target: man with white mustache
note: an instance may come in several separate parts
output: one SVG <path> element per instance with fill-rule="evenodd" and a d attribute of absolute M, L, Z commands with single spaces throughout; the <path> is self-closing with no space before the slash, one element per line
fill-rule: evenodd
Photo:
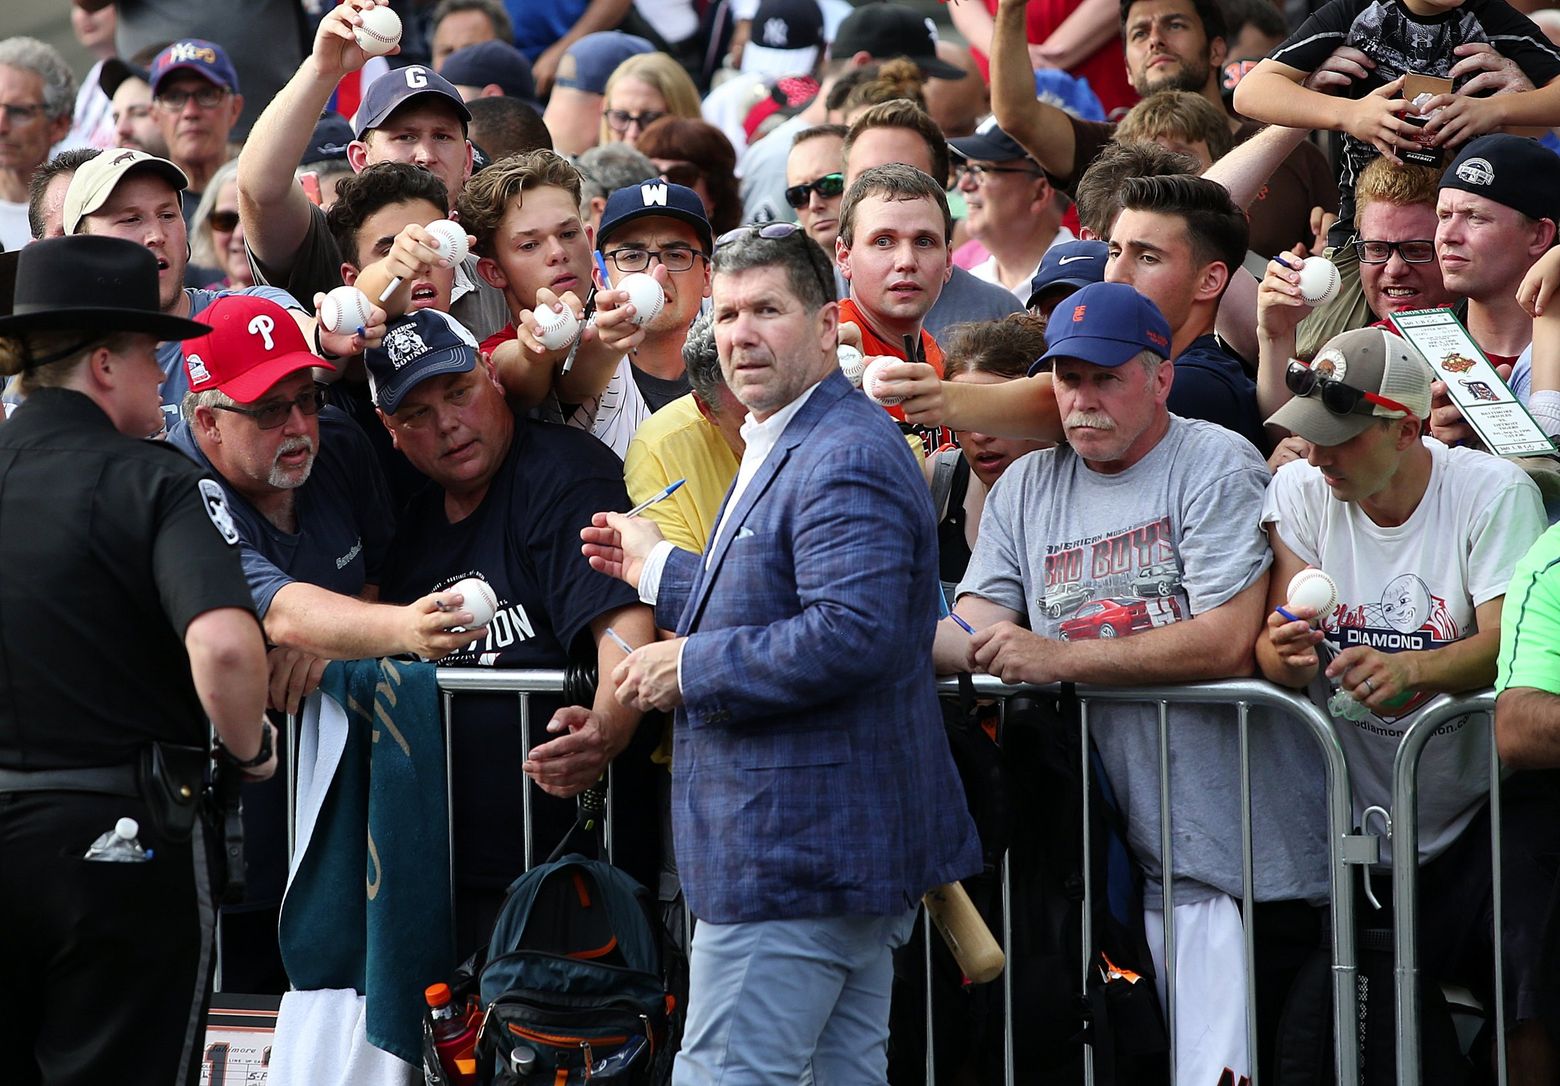
<path fill-rule="evenodd" d="M 190 385 L 169 440 L 212 474 L 210 500 L 218 488 L 231 515 L 230 527 L 267 641 L 271 709 L 297 712 L 302 698 L 315 690 L 328 659 L 354 659 L 410 652 L 436 660 L 472 639 L 473 632 L 449 633 L 446 628 L 471 623 L 454 594 L 431 594 L 403 608 L 377 603 L 379 575 L 393 532 L 386 486 L 366 435 L 344 412 L 326 407 L 312 368 L 319 364 L 292 315 L 269 298 L 228 294 L 201 312 L 212 333 L 184 343 L 184 371 Z M 244 794 L 247 886 L 245 903 L 223 913 L 224 982 L 244 991 L 281 992 L 287 987 L 274 934 L 286 869 L 282 792 L 279 786 L 247 786 Z"/>
<path fill-rule="evenodd" d="M 1259 527 L 1268 470 L 1250 442 L 1217 424 L 1172 415 L 1167 404 L 1178 367 L 1171 364 L 1173 329 L 1155 304 L 1128 284 L 1100 282 L 1076 291 L 1050 317 L 1047 355 L 1066 445 L 1029 454 L 1012 465 L 988 495 L 979 535 L 954 609 L 975 634 L 946 619 L 939 626 L 933 657 L 940 672 L 980 670 L 1012 683 L 1069 682 L 1125 686 L 1212 680 L 1250 674 L 1251 654 L 1241 642 L 1261 623 L 1272 556 Z M 1178 1078 L 1184 1082 L 1215 1083 L 1227 1067 L 1239 1079 L 1250 1071 L 1241 986 L 1227 981 L 1243 975 L 1240 851 L 1228 827 L 1240 825 L 1238 740 L 1231 707 L 1172 706 L 1170 727 L 1171 799 L 1177 837 L 1172 862 L 1177 973 L 1177 1037 L 1200 1039 L 1178 1048 Z M 1310 739 L 1295 729 L 1254 728 L 1252 766 L 1255 848 L 1264 858 L 1255 896 L 1262 903 L 1321 897 L 1326 886 L 1320 818 L 1321 768 Z M 1157 977 L 1164 978 L 1158 781 L 1157 712 L 1153 706 L 1112 705 L 1090 709 L 1094 739 L 1128 825 L 1128 840 L 1146 873 L 1143 910 Z"/>

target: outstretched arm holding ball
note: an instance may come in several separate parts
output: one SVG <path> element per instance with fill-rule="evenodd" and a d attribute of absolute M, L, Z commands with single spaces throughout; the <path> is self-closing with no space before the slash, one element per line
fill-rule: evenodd
<path fill-rule="evenodd" d="M 257 119 L 239 156 L 238 179 L 240 210 L 246 225 L 246 242 L 272 281 L 284 282 L 310 223 L 310 202 L 295 178 L 295 171 L 307 148 L 316 122 L 342 77 L 363 67 L 370 57 L 357 42 L 356 34 L 368 11 L 388 8 L 388 0 L 350 0 L 332 9 L 320 22 L 310 55 Z"/>

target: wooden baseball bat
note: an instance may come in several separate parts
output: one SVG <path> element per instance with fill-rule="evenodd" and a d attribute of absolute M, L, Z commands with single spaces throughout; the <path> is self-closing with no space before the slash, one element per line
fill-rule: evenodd
<path fill-rule="evenodd" d="M 927 891 L 922 900 L 927 912 L 965 975 L 978 984 L 988 982 L 1000 975 L 1005 963 L 1003 952 L 960 883 L 951 882 Z"/>

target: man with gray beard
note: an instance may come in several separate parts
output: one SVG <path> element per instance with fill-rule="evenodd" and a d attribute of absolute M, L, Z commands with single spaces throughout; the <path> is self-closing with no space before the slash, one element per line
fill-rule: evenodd
<path fill-rule="evenodd" d="M 939 672 L 983 671 L 1011 683 L 1135 686 L 1221 679 L 1249 674 L 1253 658 L 1240 638 L 1261 624 L 1272 556 L 1258 524 L 1268 470 L 1251 443 L 1217 424 L 1173 415 L 1167 405 L 1180 368 L 1169 361 L 1174 329 L 1152 301 L 1127 284 L 1108 282 L 1083 287 L 1053 314 L 1047 331 L 1055 397 L 1067 444 L 1021 457 L 991 491 L 955 609 L 964 624 L 940 623 L 933 653 Z M 1181 1082 L 1213 1083 L 1231 1072 L 1238 1082 L 1250 1073 L 1243 986 L 1228 979 L 1244 976 L 1240 847 L 1239 745 L 1232 706 L 1172 706 L 1169 757 L 1175 845 L 1168 863 L 1160 854 L 1158 719 L 1154 706 L 1126 704 L 1091 711 L 1096 746 L 1125 820 L 1128 840 L 1145 871 L 1144 919 L 1162 999 L 1165 994 L 1165 917 L 1160 889 L 1168 867 L 1173 885 L 1178 1037 L 1177 1076 Z M 1303 728 L 1273 726 L 1252 728 L 1251 779 L 1258 910 L 1287 914 L 1321 898 L 1326 887 L 1321 764 Z M 1258 967 L 1272 958 L 1262 940 L 1288 934 L 1287 927 L 1256 920 Z M 1281 1007 L 1287 980 L 1262 980 L 1258 1006 Z"/>
<path fill-rule="evenodd" d="M 231 530 L 268 644 L 271 709 L 297 712 L 302 698 L 316 688 L 327 661 L 413 652 L 436 660 L 483 631 L 451 633 L 446 628 L 470 623 L 457 594 L 436 592 L 403 607 L 377 604 L 379 571 L 394 531 L 385 484 L 365 434 L 344 412 L 323 406 L 323 393 L 312 372 L 321 359 L 310 351 L 302 331 L 284 308 L 263 296 L 233 294 L 218 298 L 201 315 L 213 331 L 184 344 L 184 367 L 190 386 L 169 439 L 213 475 L 231 514 Z M 284 806 L 281 786 L 244 788 L 246 901 L 224 908 L 222 945 L 225 989 L 261 993 L 287 990 L 274 931 L 286 870 Z"/>

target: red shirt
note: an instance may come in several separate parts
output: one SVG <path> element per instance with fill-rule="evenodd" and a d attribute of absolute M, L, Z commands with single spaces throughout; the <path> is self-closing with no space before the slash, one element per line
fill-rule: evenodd
<path fill-rule="evenodd" d="M 1076 67 L 1069 70 L 1070 74 L 1086 79 L 1092 89 L 1103 105 L 1107 118 L 1136 104 L 1139 99 L 1128 80 L 1121 39 L 1118 33 Z M 1043 44 L 1079 5 L 1081 0 L 1029 0 L 1026 9 L 1027 41 L 1032 44 Z M 989 60 L 982 52 L 971 50 L 983 77 L 989 82 Z M 995 15 L 999 0 L 983 0 L 988 12 Z"/>

